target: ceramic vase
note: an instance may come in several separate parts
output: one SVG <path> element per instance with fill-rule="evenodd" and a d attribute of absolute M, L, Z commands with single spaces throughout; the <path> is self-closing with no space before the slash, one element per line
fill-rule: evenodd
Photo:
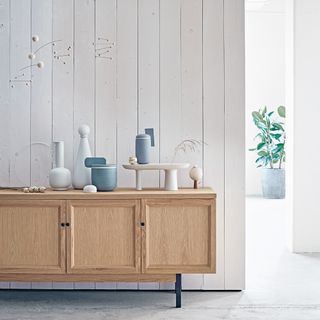
<path fill-rule="evenodd" d="M 68 190 L 71 184 L 71 174 L 69 170 L 65 168 L 64 167 L 64 142 L 62 141 L 55 141 L 57 142 L 53 142 L 54 152 L 54 168 L 50 171 L 49 178 L 49 183 L 52 189 L 55 190 Z"/>
<path fill-rule="evenodd" d="M 150 157 L 151 147 L 155 147 L 154 140 L 154 129 L 152 128 L 146 128 L 145 130 L 145 134 L 139 134 L 136 136 L 135 147 L 137 162 L 140 164 L 148 164 L 150 161 Z"/>
<path fill-rule="evenodd" d="M 148 164 L 150 161 L 150 156 L 151 140 L 150 136 L 147 134 L 138 134 L 136 137 L 135 150 L 138 164 Z"/>
<path fill-rule="evenodd" d="M 85 159 L 91 156 L 91 152 L 88 138 L 90 133 L 90 128 L 86 125 L 81 125 L 78 130 L 80 137 L 80 142 L 75 163 L 74 166 L 74 170 L 72 184 L 75 189 L 83 189 L 84 186 L 91 184 L 91 170 L 85 166 Z"/>

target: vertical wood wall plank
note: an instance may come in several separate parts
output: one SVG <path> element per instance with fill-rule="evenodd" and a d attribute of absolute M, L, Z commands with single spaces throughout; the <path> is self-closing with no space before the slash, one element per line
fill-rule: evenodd
<path fill-rule="evenodd" d="M 182 139 L 194 139 L 199 141 L 203 141 L 202 130 L 202 42 L 202 0 L 184 0 L 181 4 L 181 96 L 181 105 L 182 107 L 180 117 Z M 202 155 L 202 144 L 194 152 L 180 153 L 177 156 L 177 160 L 183 162 L 188 162 L 193 165 L 203 166 Z M 203 275 L 183 275 L 183 289 L 197 289 L 202 287 L 203 281 Z M 179 178 L 182 186 L 192 186 L 193 182 L 189 177 L 189 169 L 182 170 Z"/>
<path fill-rule="evenodd" d="M 30 143 L 31 161 L 31 184 L 48 186 L 48 178 L 51 167 L 51 154 L 50 149 L 52 138 L 52 106 L 51 102 L 52 94 L 52 45 L 48 45 L 40 49 L 36 54 L 36 58 L 31 62 L 37 63 L 41 60 L 44 64 L 44 68 L 40 69 L 36 67 L 31 68 L 32 85 L 31 86 L 31 139 Z M 32 43 L 32 51 L 34 52 L 39 48 L 45 44 L 52 41 L 52 0 L 31 0 L 32 20 L 31 29 L 32 35 L 38 35 L 40 40 Z"/>
<path fill-rule="evenodd" d="M 30 185 L 30 96 L 30 84 L 31 76 L 30 69 L 24 69 L 22 72 L 19 70 L 31 64 L 27 56 L 31 49 L 31 4 L 30 0 L 11 0 L 10 21 L 10 77 L 9 81 L 15 81 L 10 83 L 10 134 L 8 138 L 10 142 L 10 186 L 26 186 Z"/>
<path fill-rule="evenodd" d="M 53 131 L 53 141 L 64 141 L 65 147 L 65 167 L 72 170 L 73 166 L 73 151 L 74 147 L 73 140 L 74 135 L 73 112 L 73 40 L 73 24 L 74 20 L 73 13 L 73 0 L 53 0 L 53 40 L 59 40 L 53 48 L 53 58 L 52 97 L 53 117 L 52 121 Z"/>
<path fill-rule="evenodd" d="M 137 132 L 138 97 L 137 92 L 138 84 L 137 45 L 137 20 L 138 0 L 117 0 L 117 33 L 116 38 L 117 48 L 116 83 L 117 115 L 117 154 L 118 176 L 118 186 L 122 187 L 124 186 L 135 187 L 135 177 L 133 172 L 129 172 L 122 168 L 122 164 L 128 162 L 128 157 L 135 154 L 135 136 Z M 138 289 L 138 283 L 117 283 L 117 289 Z"/>
<path fill-rule="evenodd" d="M 245 79 L 244 63 L 245 61 L 244 50 L 244 1 L 234 0 L 225 0 L 224 9 L 225 53 L 225 164 L 226 168 L 225 175 L 225 289 L 244 289 L 245 283 L 245 179 L 244 175 L 245 171 Z"/>
<path fill-rule="evenodd" d="M 117 5 L 117 69 L 117 121 L 117 151 L 118 173 L 118 186 L 135 187 L 135 179 L 134 172 L 129 172 L 122 168 L 122 164 L 128 162 L 128 157 L 135 154 L 135 136 L 137 133 L 137 79 L 138 75 L 137 68 L 137 13 L 138 5 L 137 0 L 118 0 Z"/>
<path fill-rule="evenodd" d="M 159 162 L 159 76 L 159 0 L 139 0 L 138 17 L 138 59 L 139 87 L 138 98 L 139 104 L 138 108 L 139 112 L 138 131 L 143 134 L 145 128 L 154 128 L 155 138 L 155 147 L 151 147 L 151 153 L 150 162 Z M 143 186 L 148 187 L 159 187 L 159 172 L 155 171 L 143 172 Z"/>
<path fill-rule="evenodd" d="M 224 289 L 224 171 L 225 173 L 224 158 L 225 149 L 224 140 L 224 71 L 224 53 L 223 30 L 223 0 L 218 0 L 214 1 L 208 0 L 204 0 L 203 5 L 203 112 L 203 117 L 204 121 L 203 125 L 204 139 L 207 143 L 204 147 L 203 153 L 204 159 L 204 177 L 203 182 L 205 186 L 210 186 L 218 193 L 217 202 L 217 261 L 217 274 L 205 274 L 203 289 Z"/>
<path fill-rule="evenodd" d="M 0 71 L 1 69 L 0 78 L 0 125 L 0 187 L 4 187 L 9 186 L 10 180 L 10 152 L 8 132 L 10 132 L 10 115 L 8 111 L 10 107 L 10 88 L 9 84 L 10 70 L 10 53 L 9 49 L 10 41 L 10 7 L 9 0 L 2 0 L 0 8 L 0 42 L 2 49 L 0 52 Z"/>
<path fill-rule="evenodd" d="M 95 100 L 94 96 L 95 92 L 95 47 L 94 43 L 95 39 L 94 35 L 95 31 L 94 12 L 94 5 L 95 1 L 81 0 L 76 0 L 74 3 L 75 34 L 74 43 L 74 158 L 76 157 L 79 141 L 78 127 L 83 124 L 87 124 L 91 128 L 89 139 L 92 154 L 95 154 L 95 130 L 94 126 L 95 122 Z"/>
<path fill-rule="evenodd" d="M 169 162 L 173 161 L 174 152 L 175 146 L 182 140 L 181 131 L 181 88 L 181 43 L 180 38 L 181 30 L 180 26 L 181 20 L 181 0 L 160 0 L 160 60 L 160 90 L 159 94 L 160 100 L 160 162 Z M 161 176 L 161 185 L 163 185 L 163 176 Z M 179 180 L 179 186 L 181 185 Z"/>
<path fill-rule="evenodd" d="M 106 157 L 109 163 L 116 163 L 116 98 L 115 96 L 116 92 L 115 88 L 116 84 L 116 35 L 116 0 L 96 0 L 96 19 L 95 23 L 96 27 L 95 45 L 96 49 L 95 68 L 95 85 L 96 115 L 95 131 L 96 137 L 96 151 L 97 155 Z"/>
<path fill-rule="evenodd" d="M 203 141 L 202 132 L 202 0 L 183 0 L 181 8 L 181 102 L 182 108 L 180 118 L 182 139 L 195 139 L 199 141 Z M 201 144 L 195 152 L 189 152 L 186 154 L 181 153 L 176 157 L 181 161 L 188 162 L 192 165 L 197 165 L 202 167 L 202 146 Z M 188 175 L 188 169 L 181 175 L 180 181 L 183 186 L 191 186 L 192 182 Z"/>

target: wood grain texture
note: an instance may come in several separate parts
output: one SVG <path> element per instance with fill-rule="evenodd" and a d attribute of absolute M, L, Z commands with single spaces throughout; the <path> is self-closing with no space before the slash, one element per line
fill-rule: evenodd
<path fill-rule="evenodd" d="M 207 187 L 208 188 L 190 189 L 192 188 L 180 189 L 177 191 L 168 191 L 161 189 L 145 189 L 141 191 L 138 191 L 132 188 L 120 188 L 110 192 L 85 193 L 81 190 L 55 191 L 49 189 L 44 193 L 23 193 L 22 191 L 5 189 L 0 190 L 0 200 L 51 200 L 106 200 L 129 199 L 156 198 L 182 198 L 186 199 L 199 198 L 216 198 L 216 194 L 211 188 Z"/>
<path fill-rule="evenodd" d="M 140 252 L 141 248 L 140 229 L 140 217 L 139 202 L 132 200 L 123 200 L 121 201 L 72 201 L 68 203 L 68 223 L 69 221 L 67 248 L 68 258 L 67 269 L 69 274 L 125 274 L 140 273 Z"/>
<path fill-rule="evenodd" d="M 215 272 L 215 205 L 213 201 L 207 200 L 142 200 L 142 221 L 146 224 L 142 229 L 142 273 L 190 273 L 211 272 Z"/>
<path fill-rule="evenodd" d="M 183 197 L 174 199 L 148 199 L 127 200 L 124 196 L 122 200 L 40 200 L 0 200 L 0 224 L 1 228 L 0 247 L 2 254 L 0 258 L 0 280 L 25 282 L 29 280 L 35 282 L 31 288 L 52 288 L 52 281 L 69 281 L 81 280 L 83 284 L 76 284 L 75 288 L 93 288 L 97 287 L 91 281 L 130 281 L 130 284 L 122 283 L 115 284 L 117 289 L 136 289 L 141 281 L 149 283 L 139 285 L 139 288 L 156 289 L 160 287 L 154 283 L 158 279 L 165 282 L 169 279 L 158 275 L 163 274 L 172 274 L 187 272 L 215 272 L 215 196 L 211 191 L 211 199 L 193 199 Z M 129 277 L 135 274 L 140 276 L 142 273 L 150 273 L 152 277 Z M 123 278 L 117 276 L 123 274 Z M 46 282 L 43 286 L 40 282 Z"/>
<path fill-rule="evenodd" d="M 0 273 L 37 273 L 46 274 L 65 273 L 65 233 L 60 224 L 65 218 L 64 202 L 60 201 L 13 201 L 0 201 L 0 245 L 1 249 L 0 262 Z"/>
<path fill-rule="evenodd" d="M 53 288 L 56 289 L 62 288 L 73 289 L 74 285 L 69 281 L 80 282 L 123 282 L 131 282 L 135 283 L 142 282 L 175 282 L 175 275 L 169 274 L 158 275 L 148 274 L 126 275 L 122 274 L 106 275 L 100 274 L 102 275 L 87 274 L 83 275 L 73 274 L 60 274 L 62 275 L 54 274 L 17 274 L 0 274 L 0 281 L 2 282 L 13 281 L 17 283 L 22 282 L 21 287 L 26 285 L 25 281 L 28 281 L 30 289 L 31 287 L 30 281 L 41 282 L 48 282 L 54 281 Z M 119 286 L 116 288 L 121 289 L 121 287 Z"/>

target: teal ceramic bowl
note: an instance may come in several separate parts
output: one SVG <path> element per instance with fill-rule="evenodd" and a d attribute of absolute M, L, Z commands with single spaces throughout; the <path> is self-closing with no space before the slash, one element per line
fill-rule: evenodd
<path fill-rule="evenodd" d="M 109 165 L 105 165 L 100 167 L 93 167 L 91 168 L 91 172 L 92 184 L 96 186 L 98 191 L 113 191 L 117 186 L 117 169 L 116 165 L 110 164 Z"/>

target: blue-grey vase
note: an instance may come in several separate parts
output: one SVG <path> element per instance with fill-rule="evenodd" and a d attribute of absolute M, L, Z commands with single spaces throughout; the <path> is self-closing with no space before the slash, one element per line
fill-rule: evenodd
<path fill-rule="evenodd" d="M 136 136 L 135 149 L 136 153 L 137 161 L 139 164 L 147 164 L 151 161 L 150 160 L 151 138 L 149 134 L 139 134 Z"/>

